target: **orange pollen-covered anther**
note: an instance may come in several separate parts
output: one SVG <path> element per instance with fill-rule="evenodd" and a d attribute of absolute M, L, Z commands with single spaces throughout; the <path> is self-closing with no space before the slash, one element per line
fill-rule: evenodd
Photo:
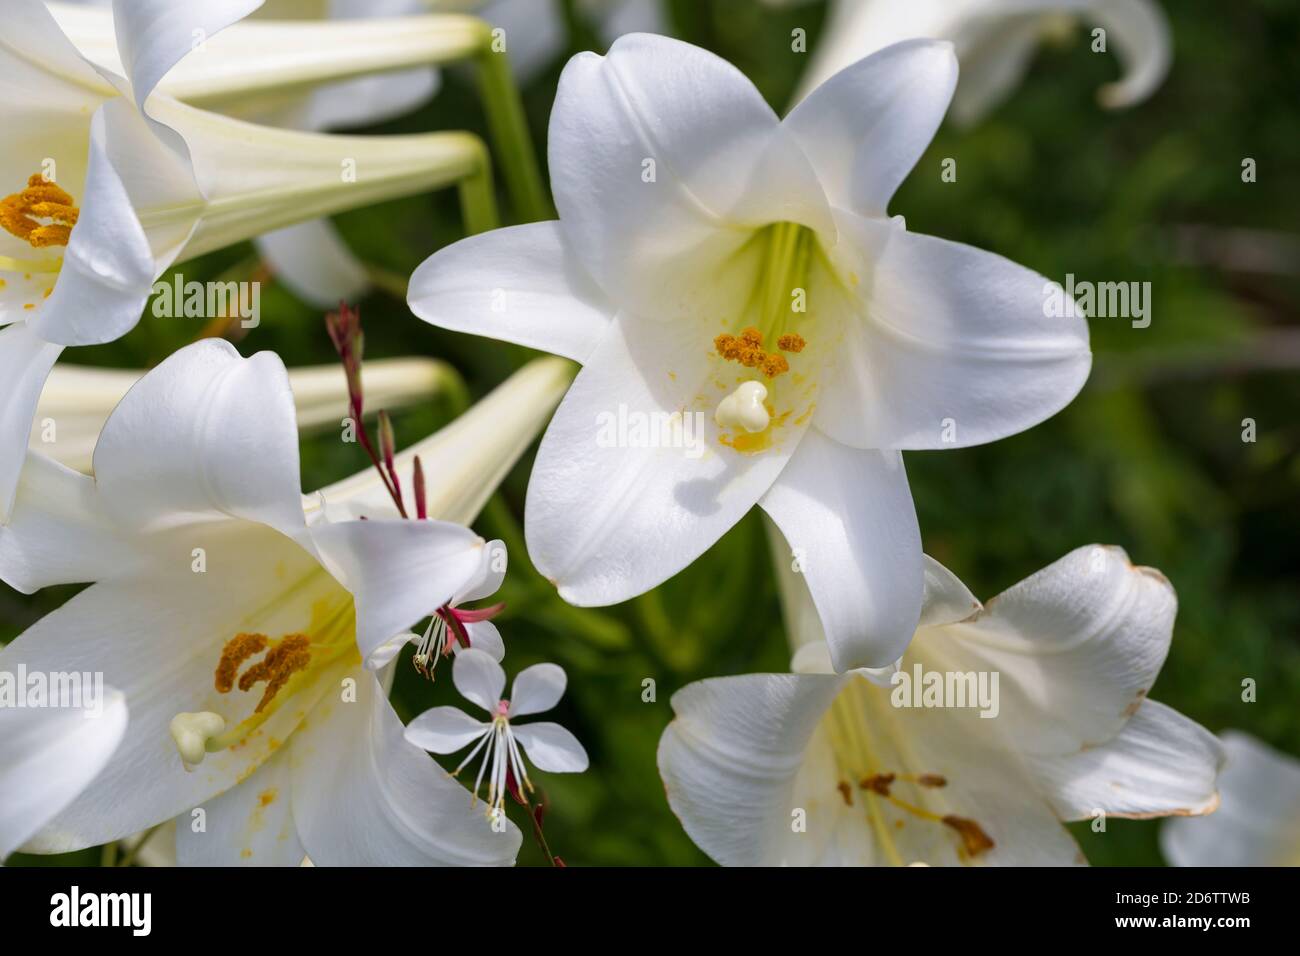
<path fill-rule="evenodd" d="M 739 336 L 722 333 L 713 339 L 715 350 L 725 361 L 734 361 L 745 367 L 758 369 L 769 378 L 773 378 L 790 370 L 789 361 L 777 352 L 765 351 L 763 335 L 757 328 L 745 327 Z M 786 334 L 781 336 L 778 342 L 779 347 L 787 351 L 800 352 L 806 344 L 803 338 L 795 334 Z"/>
<path fill-rule="evenodd" d="M 311 663 L 310 638 L 304 634 L 288 634 L 272 645 L 265 635 L 242 633 L 232 638 L 224 647 L 216 671 L 215 687 L 220 693 L 227 693 L 233 689 L 238 668 L 251 657 L 270 646 L 269 650 L 261 661 L 248 668 L 238 680 L 239 690 L 246 692 L 259 682 L 267 682 L 263 694 L 255 709 L 255 713 L 261 713 L 294 674 L 305 669 Z"/>
<path fill-rule="evenodd" d="M 957 831 L 961 838 L 966 852 L 973 857 L 993 848 L 996 844 L 975 821 L 954 815 L 948 815 L 941 818 L 944 824 Z"/>
<path fill-rule="evenodd" d="M 29 178 L 27 187 L 0 200 L 0 227 L 36 248 L 64 245 L 69 241 L 71 231 L 78 221 L 79 211 L 72 196 L 55 183 L 44 178 L 43 174 L 37 173 Z"/>

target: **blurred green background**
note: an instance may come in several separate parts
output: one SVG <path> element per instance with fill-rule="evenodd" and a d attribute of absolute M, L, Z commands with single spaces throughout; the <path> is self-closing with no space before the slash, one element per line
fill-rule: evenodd
<path fill-rule="evenodd" d="M 1291 0 L 1164 2 L 1174 33 L 1173 72 L 1151 100 L 1125 112 L 1102 111 L 1094 92 L 1119 72 L 1115 57 L 1090 52 L 1086 27 L 1069 41 L 1043 46 L 1013 97 L 971 131 L 944 127 L 894 201 L 911 229 L 988 248 L 1053 278 L 1152 282 L 1153 316 L 1149 329 L 1118 319 L 1093 320 L 1094 373 L 1082 395 L 1063 413 L 1024 434 L 978 449 L 906 456 L 926 548 L 986 599 L 1082 543 L 1119 543 L 1137 563 L 1160 567 L 1179 591 L 1180 610 L 1172 651 L 1152 695 L 1217 731 L 1234 726 L 1300 755 L 1300 374 L 1300 189 L 1300 8 Z M 583 775 L 540 775 L 552 805 L 546 827 L 552 847 L 571 865 L 706 865 L 667 807 L 654 756 L 674 690 L 701 677 L 786 669 L 789 657 L 761 524 L 755 512 L 689 570 L 639 600 L 604 610 L 565 607 L 529 565 L 520 530 L 530 451 L 477 526 L 512 543 L 504 618 L 510 674 L 539 660 L 555 660 L 570 672 L 569 690 L 554 717 L 585 741 L 593 766 Z M 815 46 L 824 14 L 821 3 L 777 12 L 750 0 L 679 0 L 667 4 L 677 36 L 715 51 L 743 70 L 778 111 L 784 110 L 806 58 L 790 50 L 790 29 L 802 26 Z M 462 371 L 472 396 L 484 394 L 530 357 L 524 350 L 432 328 L 413 318 L 400 299 L 379 292 L 361 302 L 369 358 L 421 354 L 445 358 Z M 337 218 L 351 248 L 369 263 L 402 276 L 462 232 L 454 194 L 444 193 L 359 210 Z M 272 281 L 262 288 L 262 325 L 237 343 L 244 353 L 274 349 L 292 366 L 333 361 L 321 315 Z M 147 316 L 123 341 L 65 357 L 79 363 L 143 369 L 195 337 L 198 326 Z M 466 128 L 486 134 L 469 73 L 449 70 L 442 93 L 419 112 L 372 132 Z M 1093 864 L 1159 864 L 1156 822 L 1111 821 L 1105 834 L 1072 828 Z M 311 489 L 364 467 L 362 452 L 329 433 L 304 441 L 304 486 Z M 0 639 L 9 640 L 75 590 L 59 587 L 30 598 L 0 589 Z M 403 666 L 393 696 L 404 720 L 434 704 L 457 702 L 449 679 L 432 686 Z M 184 264 L 186 279 L 247 278 L 256 264 L 250 245 Z M 561 59 L 523 93 L 540 159 Z M 454 397 L 396 416 L 399 446 L 418 440 L 457 412 Z M 566 5 L 573 51 L 601 46 L 571 2 Z M 56 858 L 16 857 L 12 863 L 95 863 L 98 850 Z M 1248 156 L 1258 163 L 1258 182 L 1242 183 L 1240 164 Z M 941 182 L 940 162 L 957 159 L 957 182 Z M 1242 703 L 1241 681 L 1258 683 L 1258 702 Z M 544 862 L 527 838 L 520 863 Z M 656 681 L 656 702 L 642 702 L 644 679 Z M 1241 440 L 1245 418 L 1256 421 L 1257 441 Z"/>

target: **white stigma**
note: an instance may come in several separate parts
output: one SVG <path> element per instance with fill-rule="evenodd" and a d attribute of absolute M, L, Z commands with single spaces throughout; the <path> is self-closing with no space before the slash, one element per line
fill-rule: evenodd
<path fill-rule="evenodd" d="M 768 394 L 765 386 L 759 381 L 748 381 L 743 383 L 719 403 L 715 412 L 715 420 L 718 425 L 725 428 L 739 427 L 750 433 L 758 433 L 764 431 L 770 423 L 771 416 L 764 404 Z"/>
<path fill-rule="evenodd" d="M 187 770 L 201 763 L 206 755 L 206 742 L 224 731 L 226 724 L 224 718 L 213 712 L 199 712 L 197 713 L 179 713 L 170 721 L 169 730 Z"/>

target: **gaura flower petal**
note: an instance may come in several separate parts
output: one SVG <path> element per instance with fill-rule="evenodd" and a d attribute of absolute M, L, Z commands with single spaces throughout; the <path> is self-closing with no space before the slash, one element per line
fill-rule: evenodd
<path fill-rule="evenodd" d="M 490 621 L 485 621 L 467 622 L 463 623 L 469 637 L 471 647 L 486 653 L 499 663 L 505 658 L 505 648 L 503 640 L 497 627 Z"/>
<path fill-rule="evenodd" d="M 405 729 L 405 737 L 407 741 L 425 751 L 442 754 L 454 753 L 480 737 L 490 728 L 490 723 L 473 717 L 453 706 L 439 706 L 426 711 L 410 722 Z"/>
<path fill-rule="evenodd" d="M 635 33 L 618 39 L 604 58 L 587 52 L 571 58 L 562 75 L 550 121 L 548 149 L 553 191 L 566 238 L 585 267 L 604 291 L 651 317 L 670 318 L 655 312 L 676 297 L 703 294 L 707 276 L 733 257 L 746 237 L 741 230 L 722 235 L 717 228 L 723 220 L 761 224 L 784 220 L 830 229 L 826 201 L 810 165 L 753 85 L 740 71 L 714 54 L 675 40 Z"/>
<path fill-rule="evenodd" d="M 1226 730 L 1219 738 L 1227 763 L 1218 783 L 1222 801 L 1216 812 L 1200 818 L 1178 818 L 1165 821 L 1160 830 L 1160 845 L 1166 860 L 1173 866 L 1300 866 L 1300 761 L 1239 730 Z"/>
<path fill-rule="evenodd" d="M 899 43 L 848 66 L 816 89 L 787 116 L 783 125 L 795 137 L 815 169 L 832 203 L 865 216 L 884 217 L 891 197 L 925 151 L 946 113 L 957 82 L 957 60 L 951 43 L 921 39 Z"/>
<path fill-rule="evenodd" d="M 168 358 L 129 391 L 105 425 L 93 459 L 94 474 L 107 508 L 124 524 L 147 528 L 183 515 L 193 520 L 205 515 L 227 515 L 259 522 L 290 534 L 303 527 L 295 415 L 287 374 L 277 355 L 264 352 L 246 360 L 225 340 L 208 339 Z"/>
<path fill-rule="evenodd" d="M 912 233 L 891 223 L 844 214 L 837 217 L 844 248 L 853 245 L 864 287 L 856 322 L 849 324 L 836 355 L 836 364 L 820 399 L 815 424 L 833 438 L 855 447 L 911 450 L 963 447 L 985 443 L 1023 431 L 1053 415 L 1071 401 L 1084 384 L 1091 367 L 1087 323 L 1081 317 L 1050 317 L 1046 308 L 1047 279 L 1000 256 L 958 243 Z"/>
<path fill-rule="evenodd" d="M 298 832 L 310 858 L 319 865 L 506 866 L 513 864 L 523 836 L 507 819 L 498 833 L 467 797 L 465 789 L 449 777 L 425 752 L 405 739 L 402 725 L 373 674 L 356 669 L 357 701 L 346 702 L 327 694 L 292 740 L 293 812 Z M 297 759 L 312 753 L 338 753 L 338 759 Z"/>
<path fill-rule="evenodd" d="M 112 759 L 128 724 L 128 709 L 122 692 L 105 686 L 101 712 L 97 716 L 79 708 L 0 708 L 0 863 L 80 795 Z"/>
<path fill-rule="evenodd" d="M 505 674 L 501 666 L 486 653 L 471 648 L 456 655 L 453 667 L 453 682 L 461 695 L 489 712 L 495 712 L 505 687 Z"/>
<path fill-rule="evenodd" d="M 505 579 L 508 562 L 508 554 L 504 542 L 499 539 L 493 539 L 484 546 L 481 552 L 479 568 L 465 586 L 453 596 L 450 602 L 453 607 L 487 598 L 496 593 Z"/>
<path fill-rule="evenodd" d="M 567 683 L 567 676 L 562 668 L 552 663 L 540 663 L 524 669 L 516 675 L 511 692 L 509 715 L 511 719 L 552 710 L 563 696 Z"/>
<path fill-rule="evenodd" d="M 1140 819 L 1163 816 L 1190 816 L 1211 813 L 1220 804 L 1215 782 L 1226 758 L 1215 736 L 1195 722 L 1159 702 L 1146 699 L 1114 738 L 1099 746 L 1064 757 L 1030 758 L 1035 774 L 1043 780 L 1057 814 L 1064 820 L 1091 819 L 1096 809 L 1104 807 L 1108 816 Z"/>
<path fill-rule="evenodd" d="M 248 779 L 204 803 L 204 829 L 196 831 L 190 818 L 183 815 L 176 826 L 176 862 L 182 866 L 300 866 L 306 854 L 298 837 L 292 811 L 290 762 L 291 752 L 286 749 L 272 756 Z"/>
<path fill-rule="evenodd" d="M 371 657 L 395 633 L 406 631 L 432 609 L 443 605 L 477 570 L 485 542 L 466 527 L 442 521 L 381 518 L 316 524 L 303 533 L 304 545 L 311 547 L 338 581 L 354 596 L 356 609 L 356 642 L 364 660 L 373 665 Z"/>
<path fill-rule="evenodd" d="M 885 666 L 901 656 L 917 627 L 924 583 L 920 533 L 901 457 L 897 452 L 866 451 L 842 445 L 812 429 L 804 436 L 794 456 L 759 503 L 778 525 L 800 564 L 815 603 L 836 671 Z"/>
<path fill-rule="evenodd" d="M 580 605 L 604 605 L 626 600 L 660 583 L 689 564 L 734 525 L 763 496 L 792 453 L 808 421 L 791 421 L 763 454 L 745 455 L 720 446 L 718 425 L 702 413 L 682 412 L 699 404 L 696 396 L 713 388 L 707 353 L 679 349 L 674 335 L 658 333 L 667 326 L 625 321 L 620 315 L 579 374 L 544 435 L 530 480 L 525 511 L 525 529 L 530 556 L 539 572 L 556 583 L 564 600 Z M 629 413 L 645 417 L 652 427 L 677 424 L 679 441 L 601 439 L 602 421 L 612 422 Z"/>
<path fill-rule="evenodd" d="M 409 281 L 408 305 L 417 316 L 441 327 L 501 339 L 584 362 L 608 330 L 615 310 L 565 243 L 562 227 L 554 221 L 505 228 L 470 237 L 440 250 L 419 266 Z"/>
<path fill-rule="evenodd" d="M 529 760 L 539 769 L 550 772 L 583 772 L 589 767 L 589 758 L 584 748 L 574 735 L 561 725 L 551 722 L 538 722 L 513 726 L 513 733 Z"/>

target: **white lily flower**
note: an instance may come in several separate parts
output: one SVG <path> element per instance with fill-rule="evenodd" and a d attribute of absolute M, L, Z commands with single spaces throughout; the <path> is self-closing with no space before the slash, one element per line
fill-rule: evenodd
<path fill-rule="evenodd" d="M 455 182 L 483 168 L 484 149 L 476 137 L 458 133 L 376 138 L 335 136 L 265 129 L 183 105 L 151 91 L 159 78 L 189 51 L 196 24 L 209 35 L 246 12 L 253 0 L 192 3 L 134 0 L 117 10 L 117 36 L 130 81 L 93 65 L 76 50 L 39 0 L 14 0 L 7 8 L 5 37 L 0 38 L 0 65 L 12 87 L 0 105 L 8 134 L 0 152 L 0 192 L 11 191 L 0 203 L 0 436 L 0 521 L 7 520 L 42 384 L 64 347 L 108 343 L 135 327 L 155 279 L 172 264 L 294 222 Z M 148 98 L 148 117 L 139 107 Z"/>
<path fill-rule="evenodd" d="M 937 129 L 957 79 L 951 45 L 919 40 L 894 46 L 839 73 L 781 122 L 742 73 L 706 51 L 666 38 L 636 33 L 616 41 L 607 57 L 579 54 L 564 69 L 549 126 L 550 171 L 560 219 L 473 236 L 436 253 L 412 276 L 409 303 L 414 313 L 439 326 L 499 338 L 567 356 L 584 365 L 542 442 L 528 492 L 526 530 L 532 562 L 575 605 L 611 604 L 643 593 L 689 564 L 758 503 L 807 556 L 806 571 L 837 669 L 888 664 L 901 654 L 916 627 L 923 582 L 920 536 L 899 450 L 973 446 L 1025 430 L 1068 404 L 1087 377 L 1091 359 L 1085 320 L 1045 317 L 1043 277 L 991 253 L 910 232 L 885 214 L 888 201 Z M 624 435 L 606 424 L 639 419 Z"/>
<path fill-rule="evenodd" d="M 554 722 L 514 723 L 518 718 L 550 710 L 560 701 L 567 683 L 564 669 L 550 662 L 530 666 L 517 674 L 508 700 L 503 698 L 506 674 L 494 658 L 484 651 L 471 648 L 456 655 L 452 678 L 459 693 L 491 715 L 485 722 L 453 706 L 434 707 L 415 718 L 406 728 L 405 738 L 410 743 L 432 753 L 449 754 L 474 745 L 452 774 L 459 774 L 479 753 L 483 754 L 473 790 L 476 799 L 486 774 L 488 787 L 487 804 L 489 817 L 496 818 L 503 814 L 505 797 L 511 784 L 533 792 L 524 758 L 525 754 L 538 769 L 550 772 L 584 772 L 589 764 L 585 749 L 572 733 Z"/>
<path fill-rule="evenodd" d="M 1226 765 L 1220 779 L 1221 807 L 1206 819 L 1173 819 L 1163 823 L 1159 840 L 1166 860 L 1176 866 L 1300 866 L 1300 759 L 1273 749 L 1248 733 L 1229 729 L 1219 736 L 1226 755 Z"/>
<path fill-rule="evenodd" d="M 79 708 L 33 709 L 0 705 L 0 863 L 73 801 L 103 769 L 119 745 L 127 727 L 127 707 L 122 693 L 106 687 L 101 712 L 94 716 Z"/>
<path fill-rule="evenodd" d="M 61 365 L 55 367 L 46 383 L 36 411 L 36 423 L 28 446 L 75 470 L 89 473 L 96 441 L 110 413 L 145 372 L 140 371 Z M 362 371 L 362 383 L 369 407 L 393 411 L 414 405 L 446 389 L 459 376 L 445 363 L 435 359 L 406 358 L 366 361 Z M 346 377 L 340 365 L 334 364 L 288 370 L 299 430 L 305 432 L 338 426 L 349 413 Z"/>
<path fill-rule="evenodd" d="M 94 582 L 0 651 L 0 670 L 96 672 L 125 695 L 131 721 L 114 757 L 82 795 L 47 824 L 30 844 L 35 852 L 61 852 L 120 839 L 177 817 L 180 861 L 216 864 L 297 864 L 306 852 L 319 864 L 510 863 L 521 841 L 517 830 L 494 831 L 465 807 L 464 794 L 424 753 L 406 743 L 372 655 L 390 639 L 465 589 L 478 576 L 485 542 L 458 523 L 471 520 L 558 400 L 569 373 L 557 359 L 527 368 L 444 431 L 407 451 L 429 463 L 429 513 L 448 520 L 401 520 L 373 490 L 379 479 L 363 473 L 305 500 L 300 493 L 296 428 L 286 370 L 270 352 L 244 360 L 224 341 L 206 339 L 173 355 L 134 386 L 109 418 L 95 452 L 93 480 L 37 455 L 29 456 L 12 525 L 0 530 L 0 579 L 24 591 L 64 582 Z M 192 807 L 205 813 L 206 832 L 196 832 Z"/>
<path fill-rule="evenodd" d="M 862 58 L 895 43 L 918 37 L 954 42 L 963 76 L 953 102 L 952 119 L 965 126 L 979 121 L 1008 96 L 1024 76 L 1040 43 L 1069 29 L 1081 19 L 1104 30 L 1108 45 L 1119 57 L 1124 77 L 1100 89 L 1098 101 L 1107 108 L 1128 107 L 1148 98 L 1165 79 L 1171 59 L 1171 33 L 1163 11 L 1154 0 L 831 0 L 820 42 L 815 47 L 796 96 L 796 103 L 838 72 Z"/>
<path fill-rule="evenodd" d="M 1076 550 L 982 606 L 950 572 L 928 558 L 925 610 L 915 639 L 894 675 L 878 673 L 831 674 L 824 643 L 807 644 L 796 655 L 792 674 L 759 674 L 703 680 L 679 691 L 672 700 L 676 718 L 661 738 L 658 760 L 670 804 L 697 845 L 721 864 L 914 864 L 1067 865 L 1086 861 L 1061 821 L 1209 813 L 1218 802 L 1214 781 L 1223 756 L 1216 739 L 1197 723 L 1146 697 L 1168 652 L 1176 609 L 1174 589 L 1158 571 L 1132 566 L 1121 549 L 1092 546 Z"/>

